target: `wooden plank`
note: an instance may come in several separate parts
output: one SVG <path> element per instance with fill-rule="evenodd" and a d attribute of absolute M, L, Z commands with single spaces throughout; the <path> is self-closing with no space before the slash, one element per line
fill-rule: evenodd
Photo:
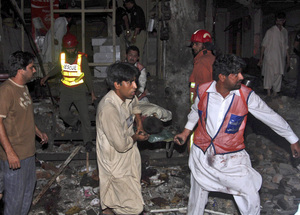
<path fill-rule="evenodd" d="M 55 180 L 61 173 L 64 169 L 70 162 L 79 151 L 80 150 L 82 146 L 77 146 L 65 161 L 61 166 L 58 171 L 47 184 L 37 196 L 33 201 L 32 204 L 35 205 L 49 188 L 51 185 Z"/>

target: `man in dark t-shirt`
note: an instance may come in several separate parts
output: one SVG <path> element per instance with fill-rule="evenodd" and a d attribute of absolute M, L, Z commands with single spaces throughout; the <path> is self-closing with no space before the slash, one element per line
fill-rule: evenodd
<path fill-rule="evenodd" d="M 143 64 L 142 59 L 143 59 L 143 55 L 144 47 L 146 40 L 146 24 L 145 15 L 143 9 L 135 3 L 135 0 L 124 0 L 124 5 L 128 12 L 130 16 L 129 22 L 131 39 L 130 40 L 130 45 L 134 45 L 137 46 L 140 51 L 140 53 L 139 62 Z"/>
<path fill-rule="evenodd" d="M 118 4 L 116 0 L 116 18 L 115 22 L 116 34 L 120 39 L 120 55 L 121 61 L 124 61 L 125 60 L 126 50 L 129 45 L 130 30 L 129 23 L 128 15 L 124 7 L 118 7 Z M 112 7 L 112 0 L 110 0 L 109 5 L 110 10 Z"/>

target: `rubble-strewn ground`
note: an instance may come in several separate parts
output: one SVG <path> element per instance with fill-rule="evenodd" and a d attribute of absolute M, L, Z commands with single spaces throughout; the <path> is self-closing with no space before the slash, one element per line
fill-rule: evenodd
<path fill-rule="evenodd" d="M 254 167 L 263 176 L 263 184 L 260 191 L 261 201 L 261 214 L 270 215 L 291 215 L 295 213 L 300 202 L 300 170 L 299 161 L 291 158 L 289 144 L 253 117 L 249 116 L 247 129 L 245 133 L 246 147 Z M 187 165 L 188 155 L 185 149 L 176 146 L 172 158 L 166 158 L 165 142 L 159 143 L 139 143 L 143 162 L 142 189 L 145 205 L 144 214 L 185 214 L 188 201 L 190 173 Z M 82 149 L 52 183 L 50 187 L 37 203 L 31 208 L 30 215 L 38 215 L 49 214 L 53 215 L 70 214 L 90 215 L 99 214 L 99 181 L 95 156 L 95 152 L 89 154 L 88 172 L 87 170 L 86 153 Z M 37 175 L 38 179 L 34 199 L 35 201 L 39 194 L 51 179 L 58 173 L 61 166 L 79 143 L 77 134 L 72 134 L 59 118 L 57 108 L 52 105 L 50 99 L 38 99 L 35 103 L 35 109 L 37 124 L 49 134 L 50 142 L 46 148 L 37 144 Z M 295 83 L 284 82 L 283 90 L 278 98 L 266 99 L 264 93 L 259 84 L 255 89 L 267 103 L 287 120 L 296 133 L 300 136 L 300 101 L 291 97 Z M 211 193 L 207 206 L 206 214 L 239 214 L 237 207 L 234 202 L 232 196 L 220 193 Z M 99 98 L 103 96 L 105 87 L 103 80 L 95 80 Z M 94 117 L 95 107 L 90 105 L 91 119 Z M 168 125 L 167 129 L 172 130 L 172 125 Z M 72 141 L 65 140 L 71 136 Z M 71 110 L 76 113 L 76 109 Z"/>

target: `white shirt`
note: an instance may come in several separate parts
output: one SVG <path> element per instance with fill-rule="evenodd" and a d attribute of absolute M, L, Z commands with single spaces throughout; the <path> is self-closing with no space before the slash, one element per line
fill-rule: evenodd
<path fill-rule="evenodd" d="M 138 91 L 139 90 L 142 94 L 143 93 L 146 87 L 147 77 L 146 69 L 145 67 L 140 71 L 140 75 L 138 79 L 139 87 Z M 137 67 L 137 63 L 135 63 L 134 66 Z"/>
<path fill-rule="evenodd" d="M 51 28 L 46 34 L 42 50 L 43 60 L 44 63 L 49 62 L 56 62 L 59 58 L 59 53 L 61 52 L 62 46 L 62 40 L 64 36 L 67 32 L 67 28 L 68 22 L 66 18 L 67 17 L 59 17 L 55 20 L 54 25 L 54 40 L 55 38 L 58 42 L 58 45 L 53 46 L 55 47 L 55 58 L 56 59 L 52 60 L 51 46 Z"/>
<path fill-rule="evenodd" d="M 266 73 L 275 74 L 282 74 L 284 73 L 286 58 L 287 51 L 289 47 L 288 44 L 288 32 L 283 26 L 281 31 L 276 25 L 275 25 L 272 27 L 267 31 L 265 36 L 262 42 L 262 46 L 265 47 L 263 62 L 262 73 L 263 77 Z"/>
<path fill-rule="evenodd" d="M 274 131 L 279 135 L 285 138 L 288 142 L 292 144 L 296 143 L 299 139 L 292 130 L 286 121 L 279 115 L 274 111 L 254 92 L 252 92 L 249 97 L 248 102 L 248 109 L 251 114 L 258 119 L 270 127 Z M 217 92 L 216 87 L 216 83 L 215 80 L 207 90 L 209 94 L 209 100 L 207 110 L 207 120 L 206 129 L 209 135 L 213 137 L 217 132 L 222 123 L 226 113 L 232 100 L 232 95 L 240 96 L 239 90 L 232 90 L 224 99 L 221 94 Z M 198 108 L 199 98 L 197 97 L 188 116 L 188 121 L 185 127 L 186 129 L 193 130 L 199 119 Z"/>

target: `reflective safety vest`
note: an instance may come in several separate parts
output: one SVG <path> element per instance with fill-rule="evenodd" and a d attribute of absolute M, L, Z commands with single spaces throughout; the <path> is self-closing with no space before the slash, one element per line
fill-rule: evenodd
<path fill-rule="evenodd" d="M 205 153 L 208 147 L 212 145 L 216 154 L 224 154 L 239 151 L 245 148 L 244 141 L 244 131 L 247 119 L 248 109 L 247 101 L 250 94 L 251 94 L 252 90 L 244 85 L 243 84 L 239 90 L 240 96 L 234 94 L 232 97 L 231 103 L 226 111 L 223 121 L 214 137 L 210 137 L 206 130 L 207 112 L 209 97 L 209 93 L 206 92 L 210 86 L 212 82 L 199 85 L 197 93 L 199 97 L 198 110 L 199 118 L 198 125 L 195 132 L 193 143 L 198 147 Z"/>
<path fill-rule="evenodd" d="M 64 85 L 68 87 L 72 87 L 77 86 L 84 83 L 83 76 L 84 78 L 84 74 L 81 70 L 82 56 L 84 54 L 78 53 L 76 61 L 72 64 L 70 64 L 66 62 L 66 54 L 62 52 L 60 55 L 60 59 L 62 71 L 61 72 L 63 77 L 61 80 L 61 81 Z"/>
<path fill-rule="evenodd" d="M 195 99 L 194 98 L 195 95 L 194 94 L 193 90 L 191 90 L 190 95 L 190 103 L 192 107 L 192 103 L 193 104 Z M 196 87 L 196 83 L 195 82 L 191 82 L 190 84 L 190 88 L 194 89 Z"/>

